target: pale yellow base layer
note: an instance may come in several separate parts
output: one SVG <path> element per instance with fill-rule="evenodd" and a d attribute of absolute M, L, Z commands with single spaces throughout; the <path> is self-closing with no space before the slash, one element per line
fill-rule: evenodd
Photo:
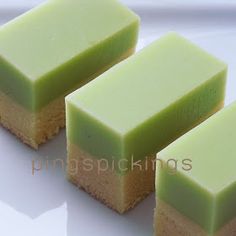
<path fill-rule="evenodd" d="M 154 218 L 154 227 L 155 231 L 154 235 L 157 236 L 236 236 L 236 218 L 234 219 L 223 227 L 217 232 L 214 234 L 209 234 L 203 230 L 200 226 L 187 217 L 180 213 L 174 208 L 168 204 L 163 201 L 159 200 L 156 200 L 157 207 L 155 211 Z"/>
<path fill-rule="evenodd" d="M 76 145 L 68 143 L 68 157 L 69 167 L 67 171 L 68 173 L 68 179 L 73 183 L 87 192 L 97 199 L 104 203 L 104 204 L 120 213 L 123 213 L 134 207 L 134 206 L 152 192 L 154 191 L 154 175 L 155 157 L 149 157 L 147 162 L 143 161 L 141 164 L 142 166 L 142 170 L 140 170 L 140 167 L 136 167 L 131 171 L 124 175 L 120 175 L 115 171 L 108 167 L 105 171 L 99 171 L 98 159 L 97 159 L 88 153 L 84 151 Z M 88 170 L 85 164 L 88 160 L 93 163 L 92 169 Z M 75 165 L 77 166 L 75 169 Z"/>
<path fill-rule="evenodd" d="M 38 149 L 38 145 L 44 143 L 49 139 L 50 139 L 59 132 L 59 130 L 65 126 L 65 111 L 64 98 L 58 99 L 52 102 L 47 106 L 43 108 L 40 112 L 34 113 L 30 112 L 22 106 L 12 100 L 11 98 L 0 91 L 0 121 L 3 126 L 9 130 L 18 137 L 26 144 L 27 144 L 33 148 Z"/>
<path fill-rule="evenodd" d="M 34 113 L 29 111 L 20 105 L 11 98 L 4 93 L 0 91 L 0 123 L 14 134 L 21 139 L 23 143 L 27 144 L 33 148 L 38 149 L 39 145 L 44 143 L 48 140 L 52 138 L 58 133 L 61 128 L 65 127 L 65 105 L 64 96 L 61 97 L 53 101 L 38 112 Z M 128 51 L 121 57 L 117 60 L 100 71 L 87 80 L 88 82 L 104 72 L 112 66 L 123 60 L 127 58 L 134 53 L 135 49 L 133 48 Z M 76 90 L 79 86 L 75 87 Z"/>

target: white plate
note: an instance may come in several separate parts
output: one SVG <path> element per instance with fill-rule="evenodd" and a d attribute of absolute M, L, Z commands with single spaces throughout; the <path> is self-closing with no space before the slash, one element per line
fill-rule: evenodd
<path fill-rule="evenodd" d="M 52 161 L 59 158 L 65 160 L 66 154 L 65 132 L 63 131 L 54 140 L 43 146 L 36 152 L 19 142 L 15 137 L 0 127 L 0 235 L 9 236 L 86 236 L 94 235 L 111 236 L 151 236 L 152 232 L 154 200 L 154 195 L 150 196 L 133 210 L 122 216 L 115 213 L 69 183 L 64 178 L 65 172 L 58 164 L 57 168 L 52 168 Z M 151 42 L 167 31 L 177 31 L 184 35 L 223 60 L 229 64 L 229 74 L 226 103 L 232 102 L 236 97 L 236 6 L 232 1 L 200 1 L 191 5 L 188 1 L 158 1 L 158 6 L 155 1 L 139 0 L 124 1 L 142 17 L 142 26 L 138 48 L 139 49 Z M 42 1 L 11 0 L 6 3 L 0 2 L 0 23 L 4 23 L 27 9 Z M 49 171 L 44 167 L 33 176 L 31 172 L 33 159 L 38 166 L 40 160 L 45 165 L 49 161 Z"/>

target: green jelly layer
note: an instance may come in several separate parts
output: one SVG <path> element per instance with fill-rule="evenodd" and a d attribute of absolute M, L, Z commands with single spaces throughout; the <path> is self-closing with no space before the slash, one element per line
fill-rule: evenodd
<path fill-rule="evenodd" d="M 67 134 L 69 142 L 77 144 L 95 156 L 101 158 L 110 158 L 131 160 L 131 156 L 135 160 L 139 160 L 160 150 L 172 141 L 210 115 L 224 99 L 226 70 L 226 65 L 180 36 L 174 33 L 170 33 L 125 61 L 114 67 L 95 80 L 70 95 L 66 98 L 67 108 Z"/>
<path fill-rule="evenodd" d="M 5 25 L 0 28 L 0 89 L 14 99 L 23 106 L 32 111 L 37 111 L 56 98 L 61 97 L 89 81 L 95 75 L 100 74 L 106 69 L 116 63 L 127 51 L 135 48 L 137 40 L 139 24 L 139 18 L 135 14 L 115 0 L 50 0 Z"/>
<path fill-rule="evenodd" d="M 198 224 L 211 235 L 215 235 L 215 232 L 236 217 L 236 206 L 235 202 L 236 190 L 236 174 L 235 170 L 236 162 L 236 148 L 235 144 L 236 136 L 236 128 L 235 124 L 236 118 L 236 102 L 230 106 L 219 112 L 205 122 L 182 137 L 170 145 L 158 154 L 158 158 L 166 164 L 162 166 L 158 164 L 156 184 L 157 197 L 165 201 L 174 207 L 180 212 L 191 219 Z M 173 164 L 167 165 L 169 159 L 178 160 L 178 167 L 175 175 L 171 175 L 170 168 L 173 168 Z M 184 170 L 181 166 L 184 159 L 191 159 L 192 169 L 188 171 Z"/>

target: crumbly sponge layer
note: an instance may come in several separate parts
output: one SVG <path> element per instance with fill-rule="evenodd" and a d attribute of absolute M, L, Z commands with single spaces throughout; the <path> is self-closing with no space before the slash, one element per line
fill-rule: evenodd
<path fill-rule="evenodd" d="M 65 101 L 63 96 L 53 101 L 43 108 L 38 112 L 33 112 L 29 111 L 15 101 L 0 90 L 0 123 L 14 134 L 21 139 L 23 143 L 27 144 L 33 148 L 38 149 L 39 145 L 44 143 L 48 140 L 52 138 L 58 133 L 60 129 L 65 127 Z M 135 48 L 131 48 L 115 61 L 103 68 L 98 72 L 89 78 L 88 78 L 87 82 L 95 78 L 107 70 L 114 65 L 129 57 L 135 52 Z M 78 86 L 75 86 L 75 90 Z"/>
<path fill-rule="evenodd" d="M 9 130 L 18 137 L 26 144 L 30 146 L 35 149 L 38 149 L 39 144 L 45 143 L 49 139 L 50 139 L 59 132 L 59 130 L 65 126 L 65 110 L 64 97 L 55 100 L 45 107 L 39 112 L 34 113 L 29 111 L 17 103 L 7 95 L 0 91 L 0 121 L 3 126 Z"/>
<path fill-rule="evenodd" d="M 235 236 L 236 234 L 236 218 L 231 221 L 214 234 L 209 234 L 206 232 L 197 224 L 190 219 L 179 212 L 174 208 L 172 206 L 161 200 L 157 199 L 156 201 L 157 207 L 155 210 L 154 216 L 154 220 L 155 236 L 211 236 Z"/>
<path fill-rule="evenodd" d="M 122 214 L 132 208 L 152 192 L 154 191 L 154 175 L 155 157 L 151 157 L 147 158 L 147 162 L 143 161 L 141 162 L 142 168 L 135 166 L 133 170 L 124 175 L 121 175 L 111 168 L 107 168 L 104 170 L 99 172 L 99 168 L 98 159 L 74 144 L 68 143 L 68 162 L 69 166 L 67 170 L 69 180 L 90 194 L 95 198 L 99 200 L 111 208 Z M 88 162 L 93 163 L 93 167 L 88 170 L 84 163 Z M 72 169 L 77 171 L 71 172 Z"/>

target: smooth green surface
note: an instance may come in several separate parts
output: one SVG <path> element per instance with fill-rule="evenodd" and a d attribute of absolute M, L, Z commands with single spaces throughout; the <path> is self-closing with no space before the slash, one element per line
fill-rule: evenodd
<path fill-rule="evenodd" d="M 158 154 L 158 158 L 166 162 L 170 159 L 178 160 L 178 163 L 187 158 L 192 160 L 192 171 L 186 171 L 179 168 L 176 175 L 169 175 L 167 165 L 162 169 L 158 164 L 157 178 L 156 182 L 157 196 L 171 205 L 204 228 L 211 236 L 223 226 L 228 223 L 236 216 L 236 206 L 235 202 L 236 192 L 236 171 L 235 173 L 236 159 L 236 103 L 219 112 L 205 122 L 182 137 L 170 145 Z"/>
<path fill-rule="evenodd" d="M 40 109 L 53 99 L 64 95 L 70 91 L 87 82 L 89 77 L 105 69 L 104 68 L 112 65 L 128 50 L 135 47 L 138 33 L 139 19 L 135 14 L 115 0 L 50 0 L 5 25 L 0 28 L 0 89 L 10 95 L 27 108 L 34 111 Z"/>
<path fill-rule="evenodd" d="M 67 133 L 69 142 L 77 144 L 95 156 L 109 158 L 113 157 L 117 159 L 121 158 L 130 159 L 133 154 L 135 160 L 141 159 L 148 155 L 155 153 L 198 123 L 213 111 L 218 104 L 224 100 L 226 65 L 175 33 L 170 33 L 125 61 L 114 67 L 95 80 L 73 93 L 67 97 Z"/>

